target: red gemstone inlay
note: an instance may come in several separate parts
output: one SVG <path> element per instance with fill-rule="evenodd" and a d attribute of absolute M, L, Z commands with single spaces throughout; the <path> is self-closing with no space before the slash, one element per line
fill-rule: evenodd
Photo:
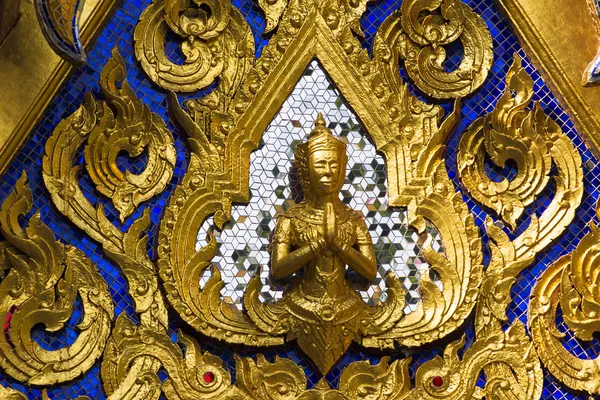
<path fill-rule="evenodd" d="M 12 305 L 6 315 L 5 321 L 5 325 L 8 324 L 10 324 L 13 314 L 16 312 L 17 308 L 15 305 Z"/>
<path fill-rule="evenodd" d="M 443 386 L 444 382 L 443 378 L 440 376 L 435 376 L 432 380 L 432 384 L 433 386 L 438 388 Z"/>
<path fill-rule="evenodd" d="M 6 314 L 4 326 L 4 332 L 7 333 L 9 328 L 10 328 L 10 324 L 14 313 L 16 312 L 18 308 L 14 305 L 12 305 L 9 310 L 7 314 Z"/>
<path fill-rule="evenodd" d="M 204 373 L 203 378 L 205 382 L 210 384 L 211 383 L 214 381 L 215 377 L 214 373 L 209 371 L 209 372 Z"/>
<path fill-rule="evenodd" d="M 9 310 L 7 314 L 6 314 L 4 326 L 3 326 L 5 339 L 13 348 L 14 346 L 10 337 L 10 327 L 12 318 L 14 314 L 18 309 L 18 307 L 14 305 L 12 305 Z"/>

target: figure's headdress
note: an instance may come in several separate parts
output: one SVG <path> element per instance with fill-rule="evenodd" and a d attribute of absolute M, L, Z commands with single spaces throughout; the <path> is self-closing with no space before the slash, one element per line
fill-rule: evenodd
<path fill-rule="evenodd" d="M 319 150 L 337 151 L 341 156 L 346 154 L 346 145 L 338 139 L 334 137 L 330 129 L 326 128 L 326 123 L 321 113 L 319 113 L 315 121 L 314 129 L 310 133 L 307 141 L 299 145 L 298 148 L 303 148 L 307 156 Z"/>
<path fill-rule="evenodd" d="M 326 123 L 321 113 L 319 113 L 315 121 L 314 127 L 309 136 L 307 141 L 297 145 L 297 149 L 295 153 L 295 158 L 298 174 L 303 191 L 305 199 L 311 195 L 311 188 L 309 179 L 308 164 L 310 155 L 316 151 L 334 151 L 338 153 L 339 161 L 345 176 L 345 167 L 347 163 L 346 144 L 338 139 L 332 134 L 331 130 L 326 127 Z"/>

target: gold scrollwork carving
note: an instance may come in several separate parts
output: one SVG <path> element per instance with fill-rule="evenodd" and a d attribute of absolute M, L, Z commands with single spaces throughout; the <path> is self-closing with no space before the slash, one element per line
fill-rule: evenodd
<path fill-rule="evenodd" d="M 162 192 L 172 176 L 176 158 L 172 135 L 160 117 L 152 112 L 135 95 L 125 80 L 125 62 L 116 50 L 101 72 L 100 80 L 102 91 L 109 101 L 99 103 L 100 119 L 90 133 L 84 153 L 87 170 L 98 191 L 112 200 L 113 204 L 120 214 L 121 221 L 132 214 L 139 204 Z M 116 164 L 117 156 L 124 150 L 132 157 L 136 157 L 147 151 L 148 159 L 145 170 L 139 174 L 134 174 L 129 171 L 122 172 Z"/>
<path fill-rule="evenodd" d="M 254 41 L 250 30 L 242 14 L 226 0 L 155 0 L 143 13 L 134 33 L 136 57 L 152 81 L 164 89 L 185 92 L 192 92 L 207 87 L 218 77 L 227 80 L 238 63 L 254 59 Z M 181 50 L 185 58 L 183 64 L 178 64 L 170 60 L 165 51 L 165 38 L 169 30 L 183 39 Z"/>
<path fill-rule="evenodd" d="M 129 292 L 134 302 L 136 311 L 140 317 L 140 324 L 165 332 L 168 324 L 166 306 L 159 288 L 154 266 L 147 253 L 147 237 L 144 233 L 150 222 L 148 209 L 124 232 L 112 223 L 107 217 L 101 204 L 96 207 L 89 201 L 83 193 L 78 180 L 81 167 L 73 164 L 79 150 L 83 146 L 103 120 L 107 106 L 102 102 L 96 101 L 89 92 L 85 98 L 84 103 L 77 111 L 58 125 L 46 144 L 46 153 L 43 160 L 43 175 L 44 181 L 58 210 L 93 239 L 100 243 L 108 257 L 121 268 L 129 284 Z M 138 360 L 141 373 L 140 379 L 126 379 L 113 373 L 114 365 L 106 355 L 114 352 L 114 339 L 108 342 L 102 366 L 103 381 L 106 392 L 110 394 L 118 390 L 124 390 L 131 396 L 143 396 L 145 388 L 142 376 L 149 371 L 157 371 L 160 365 L 152 358 Z M 168 154 L 174 154 L 172 137 L 170 133 L 157 135 L 147 143 L 154 143 L 161 138 L 167 140 L 159 146 L 147 146 L 149 169 L 152 170 L 150 164 L 164 162 L 163 167 L 169 170 Z M 105 88 L 112 88 L 117 78 L 123 76 L 123 64 L 116 48 L 113 52 L 114 61 L 110 61 L 103 76 L 107 79 Z M 143 113 L 148 109 L 139 105 L 139 101 L 132 92 L 128 91 L 129 101 L 122 98 L 112 103 L 115 107 L 122 105 L 130 110 L 135 109 Z M 157 194 L 165 188 L 164 177 L 153 180 L 155 187 L 145 186 L 145 190 Z M 130 138 L 126 130 L 119 130 L 113 133 L 115 142 L 129 142 Z M 147 128 L 162 130 L 161 122 L 155 115 L 145 116 L 153 123 Z M 121 88 L 127 88 L 126 82 L 122 82 Z M 114 163 L 114 153 L 109 160 Z M 102 176 L 102 172 L 96 171 L 97 176 Z M 105 162 L 100 162 L 102 166 L 109 165 Z M 106 89 L 110 94 L 115 90 Z M 135 184 L 135 180 L 128 183 Z"/>
<path fill-rule="evenodd" d="M 552 201 L 540 216 L 532 215 L 526 229 L 513 240 L 488 217 L 485 227 L 490 238 L 491 259 L 485 275 L 477 307 L 475 323 L 478 341 L 496 334 L 507 321 L 506 311 L 512 300 L 511 289 L 519 273 L 532 264 L 537 253 L 543 250 L 566 229 L 573 219 L 583 194 L 583 173 L 579 154 L 567 136 L 543 112 L 537 104 L 533 111 L 525 111 L 533 90 L 533 79 L 522 69 L 520 57 L 516 57 L 507 77 L 508 89 L 492 113 L 474 122 L 461 139 L 458 156 L 460 175 L 465 188 L 484 204 L 491 204 L 485 190 L 493 184 L 482 168 L 487 151 L 495 162 L 502 166 L 505 159 L 497 156 L 500 150 L 509 151 L 518 166 L 517 179 L 521 183 L 512 187 L 512 181 L 500 183 L 498 187 L 505 187 L 507 194 L 503 204 L 495 207 L 499 216 L 510 225 L 515 223 L 522 210 L 515 207 L 506 209 L 506 204 L 530 204 L 549 182 L 546 176 L 550 166 L 543 163 L 551 162 L 556 166 L 555 191 Z M 538 399 L 542 389 L 542 378 L 539 359 L 531 359 L 533 375 L 528 378 L 512 374 L 505 365 L 493 363 L 485 367 L 487 381 L 507 382 L 495 388 L 499 396 L 508 396 L 519 387 L 523 394 L 517 398 Z"/>
<path fill-rule="evenodd" d="M 501 391 L 507 398 L 524 399 L 538 399 L 541 391 L 542 372 L 533 345 L 525 333 L 525 327 L 518 321 L 504 332 L 500 330 L 494 334 L 478 339 L 466 350 L 461 361 L 456 353 L 463 344 L 464 339 L 450 344 L 445 350 L 443 359 L 439 357 L 425 363 L 417 370 L 416 377 L 417 386 L 415 399 L 435 398 L 462 399 L 479 398 L 496 399 Z M 492 379 L 488 377 L 483 391 L 476 384 L 481 371 L 490 365 L 500 364 L 509 371 L 509 375 L 497 376 Z M 443 385 L 439 386 L 431 384 L 436 376 L 443 376 Z M 515 385 L 507 385 L 513 373 L 517 379 Z"/>
<path fill-rule="evenodd" d="M 23 229 L 19 220 L 31 210 L 33 199 L 24 173 L 17 183 L 14 191 L 7 197 L 0 210 L 0 230 L 7 241 L 2 244 L 2 261 L 11 265 L 10 272 L 0 285 L 0 315 L 5 322 L 4 334 L 0 337 L 0 365 L 5 372 L 16 379 L 34 385 L 50 385 L 74 379 L 88 370 L 101 355 L 110 332 L 114 309 L 108 286 L 89 259 L 78 248 L 58 242 L 50 228 L 42 222 L 39 213 L 34 214 Z M 32 328 L 38 324 L 43 324 L 46 330 L 54 332 L 62 329 L 71 316 L 77 295 L 82 300 L 83 318 L 77 327 L 80 332 L 75 342 L 68 346 L 55 350 L 46 350 L 31 337 Z"/>
<path fill-rule="evenodd" d="M 533 111 L 526 110 L 533 97 L 532 80 L 522 66 L 519 58 L 515 55 L 515 60 L 507 76 L 508 89 L 503 95 L 492 113 L 478 119 L 468 129 L 461 138 L 458 159 L 461 179 L 472 195 L 477 201 L 494 210 L 510 228 L 514 230 L 518 219 L 526 207 L 530 205 L 548 184 L 553 159 L 551 150 L 561 129 L 550 117 L 546 116 L 537 102 Z M 486 154 L 497 166 L 504 167 L 508 160 L 513 160 L 517 167 L 517 176 L 511 180 L 504 178 L 498 182 L 490 180 L 485 169 Z"/>
<path fill-rule="evenodd" d="M 14 389 L 0 386 L 0 397 L 4 400 L 28 400 L 28 397 L 24 394 Z M 50 399 L 45 388 L 42 392 L 42 400 L 50 400 Z M 86 396 L 80 396 L 75 400 L 91 400 Z"/>
<path fill-rule="evenodd" d="M 24 394 L 14 389 L 9 388 L 2 386 L 0 386 L 0 395 L 2 399 L 9 400 L 27 400 L 27 396 Z"/>
<path fill-rule="evenodd" d="M 170 97 L 170 111 L 188 136 L 192 153 L 188 171 L 181 185 L 176 189 L 162 222 L 159 240 L 159 269 L 170 301 L 184 319 L 202 333 L 232 343 L 267 346 L 282 343 L 282 336 L 273 336 L 256 327 L 246 315 L 223 304 L 219 294 L 222 284 L 219 272 L 216 268 L 202 291 L 197 284 L 200 276 L 209 265 L 217 247 L 211 237 L 207 246 L 195 252 L 195 239 L 200 225 L 212 214 L 218 229 L 228 220 L 232 201 L 244 201 L 247 195 L 249 153 L 256 146 L 264 128 L 288 94 L 280 88 L 289 86 L 301 70 L 312 57 L 317 57 L 345 91 L 345 95 L 361 117 L 365 118 L 376 145 L 386 155 L 388 163 L 391 205 L 408 207 L 411 223 L 423 233 L 426 219 L 430 220 L 443 235 L 446 245 L 446 256 L 427 251 L 428 260 L 442 277 L 444 293 L 425 277 L 422 282 L 426 302 L 407 318 L 403 318 L 387 332 L 363 338 L 363 345 L 375 347 L 393 347 L 394 342 L 415 346 L 443 337 L 459 327 L 473 309 L 482 277 L 481 246 L 474 220 L 458 193 L 449 179 L 443 160 L 444 141 L 458 121 L 459 113 L 453 113 L 440 127 L 441 108 L 427 105 L 412 97 L 389 65 L 393 57 L 387 39 L 394 35 L 385 33 L 377 38 L 374 60 L 370 60 L 348 26 L 340 31 L 332 27 L 319 7 L 297 4 L 285 10 L 276 33 L 253 69 L 249 70 L 226 109 L 221 101 L 213 101 L 213 108 L 188 101 L 189 115 Z"/>
<path fill-rule="evenodd" d="M 532 290 L 529 311 L 529 323 L 533 340 L 543 363 L 556 378 L 573 389 L 585 391 L 591 394 L 600 394 L 600 372 L 598 368 L 598 359 L 583 359 L 576 356 L 566 349 L 562 341 L 566 335 L 557 328 L 557 314 L 559 306 L 565 322 L 577 339 L 587 341 L 593 340 L 593 333 L 600 331 L 600 295 L 596 281 L 600 264 L 598 257 L 600 246 L 600 229 L 595 223 L 590 222 L 590 231 L 580 242 L 572 253 L 562 257 L 544 271 Z"/>
<path fill-rule="evenodd" d="M 276 358 L 275 362 L 270 362 L 260 355 L 255 359 L 236 357 L 236 383 L 232 384 L 230 375 L 218 357 L 200 351 L 197 342 L 192 338 L 180 333 L 178 341 L 185 347 L 185 352 L 165 334 L 148 328 L 137 327 L 124 316 L 119 316 L 113 337 L 120 351 L 114 360 L 119 375 L 139 376 L 134 367 L 137 358 L 155 357 L 170 377 L 162 383 L 156 375 L 145 374 L 145 397 L 134 398 L 151 398 L 162 391 L 169 400 L 199 399 L 256 400 L 293 399 L 300 400 L 318 398 L 349 400 L 364 398 L 379 400 L 414 400 L 447 398 L 454 400 L 473 398 L 481 398 L 483 394 L 492 398 L 498 387 L 505 384 L 500 380 L 489 381 L 483 390 L 476 385 L 480 370 L 490 363 L 503 363 L 511 368 L 521 381 L 530 382 L 529 387 L 522 388 L 518 385 L 510 389 L 514 398 L 529 399 L 536 388 L 531 383 L 541 376 L 541 369 L 535 369 L 536 354 L 522 324 L 517 323 L 506 331 L 477 342 L 467 351 L 461 360 L 456 353 L 463 344 L 462 339 L 450 345 L 442 358 L 437 358 L 423 364 L 416 372 L 417 385 L 412 389 L 408 369 L 410 359 L 398 360 L 390 363 L 388 357 L 384 357 L 376 366 L 364 361 L 355 362 L 347 366 L 342 372 L 338 389 L 332 389 L 323 381 L 311 390 L 306 390 L 307 379 L 302 369 L 291 360 Z M 126 398 L 127 392 L 114 392 L 112 399 Z M 434 384 L 436 377 L 442 377 L 444 383 L 440 386 Z"/>
<path fill-rule="evenodd" d="M 460 98 L 472 93 L 482 85 L 486 78 L 493 61 L 492 38 L 484 20 L 467 5 L 458 0 L 411 0 L 402 2 L 401 9 L 390 17 L 396 23 L 401 24 L 402 35 L 399 41 L 398 51 L 404 61 L 407 72 L 418 88 L 427 94 L 436 98 Z M 447 56 L 444 46 L 460 40 L 463 50 L 462 62 L 452 71 L 447 71 L 444 66 Z"/>
<path fill-rule="evenodd" d="M 513 240 L 488 217 L 485 228 L 490 239 L 491 262 L 484 272 L 481 238 L 473 216 L 449 175 L 445 163 L 445 143 L 460 121 L 461 98 L 481 87 L 492 63 L 491 37 L 483 20 L 459 0 L 408 0 L 382 24 L 374 40 L 372 57 L 361 47 L 359 20 L 366 7 L 366 0 L 312 1 L 259 0 L 267 16 L 267 30 L 276 30 L 256 61 L 252 34 L 241 13 L 226 0 L 156 0 L 145 10 L 135 31 L 135 54 L 153 83 L 173 92 L 192 92 L 219 82 L 209 95 L 179 104 L 175 93 L 167 94 L 168 112 L 191 148 L 187 172 L 171 197 L 159 227 L 157 267 L 146 254 L 148 211 L 125 232 L 110 222 L 101 205 L 95 207 L 83 193 L 78 181 L 81 168 L 73 163 L 83 146 L 87 171 L 101 193 L 110 197 L 123 220 L 142 203 L 162 192 L 172 176 L 175 159 L 172 136 L 158 116 L 152 114 L 125 83 L 125 64 L 115 49 L 100 78 L 106 102 L 87 95 L 81 107 L 57 126 L 45 149 L 43 179 L 58 210 L 102 246 L 107 256 L 123 270 L 141 322 L 137 325 L 121 314 L 109 338 L 109 328 L 93 338 L 107 342 L 102 365 L 103 384 L 110 399 L 157 399 L 162 392 L 168 400 L 199 399 L 395 399 L 540 398 L 543 378 L 540 362 L 522 324 L 518 320 L 503 330 L 516 276 L 571 223 L 583 193 L 581 159 L 569 139 L 539 106 L 528 112 L 534 85 L 517 58 L 508 75 L 508 89 L 492 113 L 475 122 L 462 137 L 458 157 L 460 179 L 473 198 L 495 211 L 511 228 L 549 183 L 551 165 L 556 169 L 554 198 L 540 217 L 533 216 L 524 232 Z M 346 265 L 371 280 L 377 265 L 361 216 L 335 200 L 343 176 L 344 152 L 319 118 L 312 136 L 295 152 L 306 201 L 279 217 L 273 244 L 271 273 L 279 278 L 305 268 L 301 282 L 291 285 L 280 302 L 263 303 L 258 300 L 261 282 L 257 273 L 247 287 L 243 312 L 227 304 L 219 295 L 223 284 L 219 270 L 211 264 L 218 247 L 211 231 L 206 246 L 196 250 L 198 228 L 212 215 L 218 230 L 231 218 L 232 203 L 248 201 L 250 154 L 301 74 L 312 59 L 319 59 L 386 159 L 389 206 L 407 208 L 409 223 L 423 234 L 430 222 L 445 241 L 443 254 L 425 245 L 425 258 L 443 282 L 440 290 L 424 272 L 420 283 L 423 300 L 414 312 L 404 316 L 401 284 L 392 276 L 388 277 L 388 300 L 378 307 L 368 307 L 345 282 Z M 307 392 L 304 371 L 292 361 L 236 358 L 236 383 L 219 358 L 201 351 L 195 339 L 180 332 L 177 344 L 167 334 L 167 311 L 156 274 L 161 276 L 168 300 L 180 317 L 199 333 L 233 344 L 268 347 L 294 340 L 325 374 L 354 340 L 367 347 L 418 346 L 441 339 L 460 328 L 475 309 L 475 340 L 460 358 L 463 339 L 449 344 L 443 355 L 418 367 L 413 387 L 408 372 L 409 360 L 351 363 L 342 373 L 338 390 L 330 388 L 324 380 Z M 537 298 L 553 302 L 530 321 L 535 344 L 540 349 L 537 326 L 552 321 L 562 290 L 566 321 L 585 340 L 596 328 L 597 296 L 587 274 L 594 257 L 575 252 L 568 267 L 560 262 Z M 29 238 L 6 208 L 12 200 L 22 215 L 28 208 L 12 194 L 0 211 L 0 223 L 4 233 L 8 219 L 14 231 L 0 247 L 0 259 L 13 266 L 0 287 L 0 293 L 38 255 L 22 243 Z M 401 59 L 418 89 L 435 98 L 456 98 L 454 111 L 443 119 L 443 109 L 413 96 L 397 71 Z M 500 166 L 509 158 L 517 161 L 517 179 L 493 183 L 483 169 L 486 155 Z M 115 158 L 123 149 L 135 157 L 146 151 L 149 164 L 140 176 L 118 171 Z M 92 272 L 75 274 L 69 264 L 45 281 L 61 295 L 70 279 L 86 279 Z M 165 52 L 165 38 L 169 30 L 182 38 L 183 65 L 170 61 Z M 445 46 L 457 41 L 464 47 L 463 61 L 453 72 L 444 70 Z M 80 365 L 91 366 L 104 347 L 100 346 Z M 581 245 L 593 249 L 598 229 Z M 482 370 L 488 379 L 482 389 L 476 384 Z M 199 278 L 210 268 L 210 277 L 202 289 Z M 0 317 L 10 311 L 11 304 L 0 303 Z M 574 360 L 547 351 L 557 362 Z M 0 351 L 14 349 L 0 337 Z M 157 377 L 160 367 L 169 375 L 164 381 Z M 16 323 L 24 300 L 12 318 Z M 21 181 L 15 193 L 25 194 Z M 558 339 L 544 337 L 544 346 Z M 74 366 L 73 377 L 85 370 Z M 76 282 L 80 293 L 87 287 Z"/>
<path fill-rule="evenodd" d="M 315 395 L 344 400 L 353 399 L 369 394 L 368 398 L 383 400 L 393 398 L 405 399 L 410 387 L 407 364 L 406 360 L 398 360 L 389 365 L 387 357 L 374 367 L 365 362 L 356 362 L 349 365 L 342 373 L 339 390 L 330 389 L 323 381 L 314 389 L 306 391 L 307 379 L 303 371 L 293 360 L 277 358 L 271 363 L 260 354 L 256 359 L 236 357 L 236 383 L 232 384 L 230 374 L 224 367 L 221 359 L 213 355 L 201 352 L 196 341 L 180 332 L 178 336 L 179 343 L 184 346 L 185 352 L 165 334 L 149 328 L 137 327 L 124 316 L 119 316 L 113 337 L 117 344 L 118 352 L 113 360 L 119 375 L 136 378 L 140 373 L 135 367 L 136 359 L 153 357 L 160 363 L 170 377 L 162 383 L 155 374 L 145 374 L 144 379 L 145 389 L 144 396 L 128 397 L 129 393 L 125 391 L 114 392 L 110 399 L 141 399 L 154 398 L 162 391 L 168 400 L 196 400 L 200 399 L 221 400 L 234 400 L 313 399 Z M 393 394 L 401 397 L 389 397 Z"/>
<path fill-rule="evenodd" d="M 523 108 L 529 102 L 533 88 L 533 79 L 522 70 L 520 59 L 517 55 L 507 77 L 508 89 L 492 113 L 474 122 L 464 134 L 459 145 L 458 160 L 461 180 L 467 190 L 484 204 L 493 204 L 482 189 L 496 184 L 481 170 L 488 146 L 492 148 L 492 154 L 498 154 L 499 149 L 511 149 L 512 158 L 517 160 L 518 170 L 516 179 L 522 183 L 511 192 L 512 182 L 504 181 L 498 184 L 507 189 L 506 201 L 498 199 L 508 204 L 530 204 L 548 183 L 546 176 L 550 165 L 540 168 L 545 156 L 556 166 L 555 189 L 553 199 L 540 216 L 532 215 L 528 226 L 521 234 L 511 241 L 505 233 L 488 218 L 486 228 L 491 240 L 491 259 L 482 288 L 482 299 L 478 304 L 489 312 L 479 326 L 487 325 L 489 318 L 506 321 L 505 311 L 511 300 L 510 289 L 521 271 L 532 263 L 536 254 L 544 249 L 566 229 L 573 219 L 583 194 L 583 174 L 580 156 L 569 139 L 554 122 L 544 115 L 542 110 L 536 105 L 533 111 L 527 111 Z M 522 212 L 515 207 L 506 211 L 506 205 L 495 206 L 499 217 L 513 224 Z M 500 158 L 499 164 L 503 166 L 505 158 Z M 521 192 L 522 186 L 528 189 Z M 503 114 L 508 118 L 499 118 Z M 485 134 L 486 128 L 490 134 Z M 501 132 L 512 133 L 507 135 Z"/>
<path fill-rule="evenodd" d="M 158 283 L 154 272 L 154 267 L 145 250 L 146 237 L 139 237 L 149 224 L 149 216 L 147 211 L 131 225 L 127 232 L 123 232 L 109 221 L 101 204 L 95 207 L 86 199 L 79 185 L 78 178 L 80 167 L 73 165 L 77 152 L 90 137 L 98 125 L 101 125 L 106 105 L 87 94 L 84 103 L 75 113 L 60 123 L 46 144 L 46 152 L 43 162 L 43 179 L 58 210 L 66 216 L 76 225 L 101 244 L 108 256 L 122 268 L 129 282 L 130 292 L 136 304 L 136 311 L 142 314 L 143 321 L 146 316 L 151 320 L 158 318 L 157 322 L 166 327 L 166 310 L 158 310 L 159 299 Z M 162 156 L 158 153 L 168 147 L 173 147 L 172 136 L 168 134 L 169 141 L 163 147 L 157 146 L 148 147 L 148 160 L 157 160 Z M 165 188 L 162 179 L 153 180 L 158 189 L 146 188 L 156 194 Z M 129 142 L 127 131 L 119 131 L 113 135 L 123 134 L 123 142 Z M 113 52 L 117 65 L 122 65 L 116 48 Z M 108 62 L 108 71 L 114 71 L 115 63 Z M 96 171 L 96 176 L 102 176 L 102 172 Z"/>
<path fill-rule="evenodd" d="M 288 0 L 258 0 L 258 4 L 265 13 L 266 21 L 265 33 L 271 32 L 276 28 L 283 13 L 288 4 Z"/>

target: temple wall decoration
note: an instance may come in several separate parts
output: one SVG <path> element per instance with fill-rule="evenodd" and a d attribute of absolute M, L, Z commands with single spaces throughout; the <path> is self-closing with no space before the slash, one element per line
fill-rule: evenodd
<path fill-rule="evenodd" d="M 0 220 L 0 399 L 249 400 L 591 399 L 600 395 L 600 353 L 599 228 L 600 162 L 598 60 L 599 20 L 595 0 L 552 0 L 543 6 L 532 0 L 173 0 L 97 1 L 37 0 L 18 5 L 21 17 L 0 45 Z"/>

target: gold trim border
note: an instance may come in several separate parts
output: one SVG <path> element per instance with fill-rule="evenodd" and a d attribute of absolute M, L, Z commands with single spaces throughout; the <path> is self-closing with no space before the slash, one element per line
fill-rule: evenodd
<path fill-rule="evenodd" d="M 525 51 L 552 91 L 596 157 L 600 158 L 600 87 L 584 87 L 581 80 L 584 70 L 597 53 L 598 47 L 598 38 L 594 23 L 590 14 L 585 0 L 496 0 L 497 5 L 511 25 Z"/>
<path fill-rule="evenodd" d="M 44 38 L 36 18 L 33 2 L 22 2 L 20 19 L 8 36 L 0 45 L 0 96 L 2 100 L 0 107 L 0 174 L 4 173 L 11 161 L 27 138 L 47 107 L 75 67 L 55 54 Z M 81 39 L 86 49 L 89 49 L 97 37 L 103 25 L 112 15 L 120 0 L 87 0 L 81 18 Z"/>

